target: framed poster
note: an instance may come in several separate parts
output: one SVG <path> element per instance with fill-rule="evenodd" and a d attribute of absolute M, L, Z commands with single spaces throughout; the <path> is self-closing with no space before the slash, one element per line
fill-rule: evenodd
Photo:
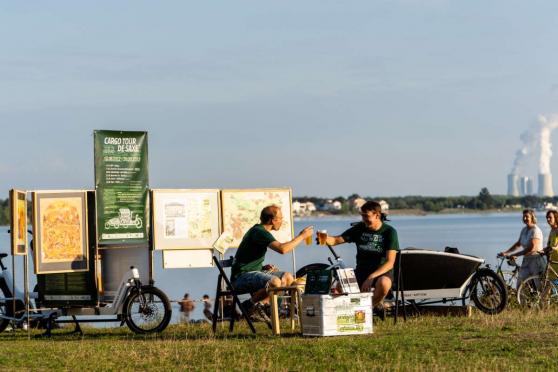
<path fill-rule="evenodd" d="M 22 191 L 13 189 L 9 191 L 10 206 L 10 210 L 11 248 L 12 255 L 27 255 L 28 238 L 27 233 L 27 227 L 28 223 L 27 218 L 27 201 L 26 199 L 27 195 L 25 191 Z"/>
<path fill-rule="evenodd" d="M 88 238 L 87 195 L 85 191 L 64 190 L 66 191 L 36 191 L 32 193 L 33 203 L 33 229 L 35 274 L 88 271 Z"/>
<path fill-rule="evenodd" d="M 158 250 L 173 249 L 189 249 L 212 248 L 215 241 L 220 237 L 220 194 L 218 189 L 176 189 L 170 190 L 152 189 L 153 206 L 154 248 Z"/>
<path fill-rule="evenodd" d="M 148 195 L 148 161 L 147 132 L 94 130 L 94 152 L 96 203 L 98 244 L 102 246 L 148 246 L 150 228 L 149 223 L 150 217 Z"/>
<path fill-rule="evenodd" d="M 279 231 L 272 231 L 273 236 L 280 242 L 285 242 L 293 239 L 294 234 L 293 227 L 292 202 L 292 193 L 290 188 L 277 188 L 275 189 L 230 189 L 221 191 L 221 196 L 223 231 L 232 235 L 233 241 L 231 247 L 238 247 L 244 235 L 250 227 L 260 222 L 259 218 L 262 209 L 267 206 L 274 204 L 282 208 L 283 222 Z"/>
<path fill-rule="evenodd" d="M 196 250 L 190 249 L 192 250 L 167 250 L 163 251 L 163 269 L 182 268 L 203 268 L 212 267 L 213 265 L 212 255 L 213 251 L 212 249 L 200 249 Z"/>

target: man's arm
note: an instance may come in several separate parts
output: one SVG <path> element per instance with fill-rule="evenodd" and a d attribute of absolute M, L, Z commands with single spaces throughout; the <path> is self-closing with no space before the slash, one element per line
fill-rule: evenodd
<path fill-rule="evenodd" d="M 376 269 L 368 278 L 373 279 L 386 273 L 390 270 L 393 269 L 395 263 L 397 252 L 396 250 L 388 250 L 386 256 L 386 262 L 385 262 Z"/>
<path fill-rule="evenodd" d="M 341 236 L 327 236 L 326 240 L 326 244 L 332 246 L 334 246 L 345 243 L 345 241 L 343 237 Z"/>
<path fill-rule="evenodd" d="M 276 240 L 269 244 L 269 248 L 278 253 L 283 254 L 287 253 L 291 251 L 309 236 L 311 237 L 313 234 L 313 226 L 308 226 L 299 233 L 295 238 L 290 241 L 283 243 L 278 242 Z"/>
<path fill-rule="evenodd" d="M 397 250 L 388 250 L 386 254 L 386 262 L 379 266 L 375 271 L 370 274 L 363 284 L 363 292 L 367 292 L 370 291 L 372 282 L 375 278 L 380 276 L 386 273 L 393 268 L 396 260 Z"/>

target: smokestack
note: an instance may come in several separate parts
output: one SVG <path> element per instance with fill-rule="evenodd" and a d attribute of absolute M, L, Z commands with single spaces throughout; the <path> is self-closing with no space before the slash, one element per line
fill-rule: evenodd
<path fill-rule="evenodd" d="M 509 174 L 508 177 L 508 195 L 513 196 L 519 196 L 519 177 L 515 174 Z"/>
<path fill-rule="evenodd" d="M 553 197 L 554 195 L 552 183 L 552 177 L 550 173 L 546 173 L 548 174 L 539 174 L 538 177 L 538 195 L 540 196 L 549 197 Z"/>
<path fill-rule="evenodd" d="M 528 187 L 529 177 L 523 176 L 522 175 L 519 179 L 519 187 L 520 195 L 523 196 L 528 195 L 528 191 L 527 189 Z"/>
<path fill-rule="evenodd" d="M 526 195 L 533 195 L 534 193 L 534 180 L 532 177 L 528 177 L 527 182 L 527 183 Z"/>

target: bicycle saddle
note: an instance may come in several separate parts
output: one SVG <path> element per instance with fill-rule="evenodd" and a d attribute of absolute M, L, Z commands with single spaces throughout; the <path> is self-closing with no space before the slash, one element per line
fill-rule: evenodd
<path fill-rule="evenodd" d="M 6 253 L 0 253 L 0 259 L 7 257 L 9 255 Z"/>

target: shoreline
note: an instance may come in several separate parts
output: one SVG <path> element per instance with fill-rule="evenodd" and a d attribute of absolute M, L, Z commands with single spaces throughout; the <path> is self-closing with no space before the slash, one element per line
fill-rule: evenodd
<path fill-rule="evenodd" d="M 524 208 L 512 209 L 494 209 L 480 210 L 474 209 L 455 208 L 451 209 L 443 209 L 437 212 L 429 212 L 418 209 L 405 209 L 389 210 L 388 216 L 420 216 L 443 215 L 455 215 L 459 214 L 461 215 L 488 214 L 501 213 L 503 214 L 520 213 Z M 341 218 L 346 217 L 356 217 L 360 216 L 356 213 L 339 214 L 319 212 L 314 214 L 297 216 L 295 214 L 294 218 L 324 218 L 337 217 Z"/>

